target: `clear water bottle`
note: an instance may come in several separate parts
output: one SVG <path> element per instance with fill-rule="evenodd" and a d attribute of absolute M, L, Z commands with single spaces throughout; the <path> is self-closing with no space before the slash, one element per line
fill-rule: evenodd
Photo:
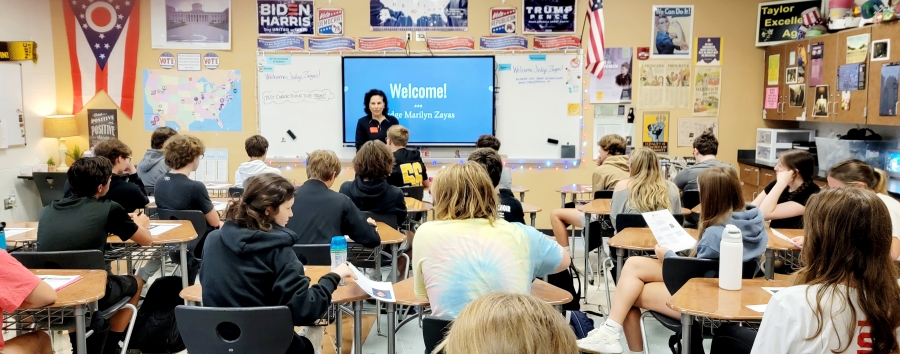
<path fill-rule="evenodd" d="M 5 250 L 7 250 L 6 241 L 6 237 L 5 232 L 6 222 L 0 222 L 0 249 Z"/>
<path fill-rule="evenodd" d="M 347 262 L 347 242 L 345 236 L 334 236 L 331 241 L 330 247 L 331 257 L 331 269 L 333 270 L 343 264 Z M 341 279 L 340 285 L 346 285 L 346 279 Z"/>
<path fill-rule="evenodd" d="M 719 287 L 726 290 L 740 290 L 742 286 L 742 268 L 743 248 L 741 231 L 734 225 L 728 224 L 725 228 L 722 235 L 720 244 Z"/>

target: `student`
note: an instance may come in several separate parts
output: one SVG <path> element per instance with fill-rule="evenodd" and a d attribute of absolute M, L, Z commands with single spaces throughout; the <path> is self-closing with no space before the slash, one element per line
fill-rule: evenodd
<path fill-rule="evenodd" d="M 697 185 L 696 181 L 700 173 L 711 167 L 731 167 L 731 165 L 721 162 L 716 159 L 719 144 L 717 139 L 712 132 L 706 131 L 693 140 L 693 153 L 696 163 L 687 167 L 678 173 L 673 182 L 681 191 L 697 191 Z"/>
<path fill-rule="evenodd" d="M 626 148 L 626 140 L 618 135 L 612 134 L 603 136 L 598 142 L 599 150 L 599 155 L 596 161 L 597 167 L 593 173 L 592 180 L 593 191 L 597 191 L 613 189 L 618 182 L 628 178 L 630 173 L 628 158 L 625 154 Z M 566 204 L 566 208 L 556 209 L 551 213 L 551 226 L 557 242 L 564 247 L 568 247 L 568 224 L 583 228 L 584 214 L 577 210 L 574 203 Z"/>
<path fill-rule="evenodd" d="M 502 143 L 494 136 L 489 134 L 485 134 L 478 137 L 476 144 L 476 148 L 491 148 L 499 153 L 499 149 Z M 511 170 L 507 167 L 504 166 L 503 169 L 498 187 L 502 189 L 511 189 L 512 185 Z"/>
<path fill-rule="evenodd" d="M 130 240 L 141 246 L 150 246 L 153 240 L 148 229 L 150 222 L 146 215 L 130 215 L 118 203 L 102 198 L 109 189 L 112 172 L 112 165 L 106 157 L 84 157 L 75 161 L 67 172 L 68 180 L 71 184 L 73 196 L 53 202 L 42 210 L 39 220 L 40 227 L 37 234 L 37 251 L 44 252 L 86 250 L 96 250 L 105 251 L 108 234 L 114 234 L 124 241 Z M 105 310 L 124 298 L 131 298 L 129 302 L 136 306 L 144 283 L 139 277 L 129 275 L 123 276 L 108 275 L 105 295 L 98 303 L 99 310 Z M 93 353 L 106 352 L 118 352 L 118 342 L 124 338 L 124 333 L 131 318 L 130 310 L 120 310 L 110 320 L 110 331 L 103 349 L 88 350 Z"/>
<path fill-rule="evenodd" d="M 365 142 L 376 140 L 380 140 L 383 144 L 386 140 L 386 135 L 387 131 L 391 126 L 400 124 L 397 118 L 387 113 L 389 110 L 387 97 L 383 91 L 376 89 L 372 89 L 365 94 L 364 99 L 365 110 L 366 115 L 358 120 L 355 133 L 355 147 L 358 152 Z"/>
<path fill-rule="evenodd" d="M 173 210 L 196 210 L 204 214 L 207 224 L 207 230 L 203 237 L 213 230 L 219 228 L 222 224 L 218 213 L 214 208 L 204 182 L 190 180 L 189 175 L 196 170 L 205 151 L 205 146 L 198 138 L 186 135 L 178 135 L 168 140 L 165 146 L 165 156 L 166 164 L 173 169 L 158 178 L 155 190 L 155 200 L 158 208 Z"/>
<path fill-rule="evenodd" d="M 432 353 L 459 354 L 477 353 L 482 354 L 533 353 L 577 354 L 576 338 L 571 328 L 563 316 L 550 305 L 530 295 L 499 292 L 493 292 L 476 299 L 467 305 L 453 322 L 445 338 Z"/>
<path fill-rule="evenodd" d="M 586 338 L 578 341 L 580 350 L 591 353 L 621 353 L 622 349 L 619 340 L 624 332 L 629 348 L 633 352 L 643 351 L 640 324 L 641 309 L 653 310 L 675 319 L 680 318 L 680 313 L 669 308 L 666 304 L 671 295 L 663 282 L 662 271 L 664 259 L 676 254 L 657 244 L 655 251 L 658 259 L 642 257 L 631 257 L 627 259 L 617 283 L 608 319 L 605 324 L 592 331 Z M 721 256 L 719 249 L 724 226 L 730 224 L 740 228 L 743 239 L 743 262 L 757 261 L 765 251 L 768 236 L 763 215 L 755 206 L 745 204 L 739 178 L 731 167 L 712 167 L 701 173 L 698 179 L 702 209 L 699 227 L 700 240 L 690 255 L 704 259 L 717 259 Z"/>
<path fill-rule="evenodd" d="M 309 326 L 323 316 L 330 305 L 332 293 L 336 290 L 341 279 L 351 277 L 351 271 L 345 263 L 323 276 L 313 286 L 304 273 L 304 267 L 292 249 L 292 245 L 300 243 L 299 236 L 285 226 L 291 217 L 295 197 L 292 183 L 279 175 L 267 173 L 248 179 L 245 192 L 238 202 L 230 204 L 226 211 L 226 221 L 221 229 L 211 233 L 206 242 L 200 277 L 203 290 L 203 306 L 222 307 L 242 307 L 287 306 L 291 311 L 294 326 Z M 315 353 L 309 340 L 295 335 L 288 353 Z"/>
<path fill-rule="evenodd" d="M 248 178 L 265 173 L 274 173 L 281 176 L 281 172 L 279 169 L 269 166 L 263 161 L 266 156 L 269 144 L 266 138 L 260 135 L 253 135 L 245 140 L 245 150 L 251 161 L 242 163 L 235 172 L 235 182 L 234 187 L 239 188 L 244 188 L 244 183 Z"/>
<path fill-rule="evenodd" d="M 511 224 L 497 217 L 499 202 L 490 178 L 484 168 L 471 160 L 461 164 L 452 164 L 436 175 L 433 187 L 435 221 L 425 223 L 419 227 L 414 244 L 413 266 L 416 296 L 429 298 L 434 316 L 456 317 L 465 306 L 479 297 L 495 291 L 529 294 L 534 279 L 566 270 L 571 260 L 567 250 L 534 228 L 520 224 Z"/>
<path fill-rule="evenodd" d="M 340 193 L 347 195 L 354 204 L 362 211 L 386 215 L 396 215 L 397 226 L 405 224 L 407 216 L 405 197 L 402 191 L 397 187 L 388 184 L 385 179 L 390 175 L 394 164 L 394 158 L 387 146 L 379 141 L 369 141 L 364 144 L 355 156 L 352 162 L 356 175 L 353 181 L 344 182 L 339 189 Z"/>
<path fill-rule="evenodd" d="M 4 250 L 0 250 L 0 284 L 2 284 L 2 291 L 0 291 L 0 311 L 10 313 L 18 309 L 28 309 L 39 308 L 56 302 L 57 295 L 54 289 L 31 272 Z M 0 334 L 0 353 L 7 354 L 49 354 L 53 353 L 51 340 L 48 334 L 39 330 L 14 337 L 4 343 L 3 336 Z"/>
<path fill-rule="evenodd" d="M 340 161 L 334 152 L 327 150 L 316 150 L 308 155 L 306 170 L 308 180 L 295 191 L 294 196 L 295 202 L 292 207 L 293 216 L 288 222 L 286 227 L 298 235 L 300 244 L 330 244 L 332 236 L 347 235 L 357 243 L 369 248 L 377 247 L 381 243 L 380 238 L 375 229 L 375 221 L 365 217 L 347 196 L 330 189 L 341 169 Z"/>
<path fill-rule="evenodd" d="M 752 353 L 897 353 L 900 348 L 898 344 L 898 327 L 900 323 L 900 287 L 897 282 L 898 272 L 889 256 L 892 240 L 890 211 L 874 192 L 858 188 L 828 189 L 809 198 L 803 228 L 807 237 L 800 257 L 807 263 L 797 272 L 791 287 L 778 291 L 770 300 L 752 348 Z"/>
<path fill-rule="evenodd" d="M 426 168 L 419 151 L 407 149 L 406 146 L 409 139 L 409 130 L 401 125 L 394 125 L 389 128 L 387 132 L 387 146 L 393 154 L 395 162 L 390 176 L 387 178 L 388 184 L 399 187 L 411 186 L 415 187 L 419 186 L 430 187 Z"/>
<path fill-rule="evenodd" d="M 137 209 L 143 208 L 150 203 L 145 191 L 145 186 L 139 176 L 135 173 L 137 169 L 132 162 L 132 151 L 129 147 L 119 140 L 115 138 L 111 138 L 100 141 L 93 149 L 94 156 L 101 156 L 107 158 L 112 164 L 112 176 L 109 188 L 104 197 L 109 200 L 116 202 L 128 212 L 132 212 Z M 72 192 L 67 180 L 65 197 L 72 197 Z"/>
<path fill-rule="evenodd" d="M 810 196 L 820 191 L 819 187 L 812 181 L 815 170 L 815 158 L 809 152 L 802 150 L 788 150 L 781 155 L 775 168 L 777 175 L 777 180 L 769 184 L 757 197 L 752 203 L 760 208 L 767 220 L 771 220 L 770 227 L 775 228 L 800 229 L 803 225 L 803 218 L 806 203 Z"/>
<path fill-rule="evenodd" d="M 151 148 L 146 151 L 142 159 L 137 166 L 137 172 L 144 184 L 145 189 L 148 193 L 155 187 L 157 178 L 169 171 L 169 167 L 166 165 L 162 149 L 166 141 L 171 137 L 177 135 L 177 131 L 169 127 L 159 127 L 151 134 Z"/>
<path fill-rule="evenodd" d="M 886 186 L 888 177 L 883 170 L 873 168 L 864 162 L 856 159 L 845 159 L 833 165 L 827 173 L 827 180 L 829 188 L 858 187 L 876 192 L 878 197 L 883 201 L 887 208 L 891 219 L 892 230 L 891 259 L 896 260 L 900 257 L 900 202 L 887 194 Z M 793 237 L 794 242 L 802 245 L 804 236 Z"/>
<path fill-rule="evenodd" d="M 471 153 L 468 160 L 476 162 L 483 167 L 487 171 L 492 183 L 496 188 L 498 186 L 503 167 L 502 161 L 499 155 L 495 150 L 488 148 L 478 148 Z M 511 223 L 516 222 L 525 224 L 523 208 L 521 204 L 515 197 L 513 193 L 510 189 L 500 188 L 498 193 L 500 204 L 498 216 Z"/>
<path fill-rule="evenodd" d="M 655 152 L 647 148 L 638 148 L 633 151 L 629 161 L 631 169 L 629 178 L 618 182 L 615 186 L 611 206 L 610 218 L 615 227 L 617 214 L 636 214 L 667 209 L 674 215 L 681 214 L 680 195 L 676 186 L 665 179 L 660 170 L 660 164 Z"/>

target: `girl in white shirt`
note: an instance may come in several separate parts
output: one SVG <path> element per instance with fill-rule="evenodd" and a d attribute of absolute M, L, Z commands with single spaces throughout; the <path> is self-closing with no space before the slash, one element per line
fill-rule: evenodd
<path fill-rule="evenodd" d="M 769 302 L 751 352 L 755 354 L 794 353 L 896 353 L 900 350 L 897 331 L 900 326 L 900 286 L 897 282 L 898 273 L 892 261 L 888 258 L 892 236 L 888 209 L 874 192 L 859 188 L 828 189 L 811 197 L 807 205 L 804 229 L 807 235 L 801 256 L 807 264 L 795 274 L 794 286 L 775 293 Z"/>
<path fill-rule="evenodd" d="M 887 194 L 886 187 L 888 177 L 883 170 L 873 168 L 861 160 L 855 159 L 846 159 L 840 161 L 832 166 L 827 173 L 827 180 L 829 188 L 859 187 L 876 192 L 878 197 L 886 206 L 890 215 L 892 240 L 890 253 L 891 259 L 900 260 L 900 202 Z M 802 245 L 803 241 L 803 236 L 794 237 L 795 242 Z"/>

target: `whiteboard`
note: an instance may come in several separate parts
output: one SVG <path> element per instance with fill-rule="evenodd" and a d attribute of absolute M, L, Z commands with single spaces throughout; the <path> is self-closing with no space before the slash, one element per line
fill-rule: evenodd
<path fill-rule="evenodd" d="M 581 123 L 582 107 L 581 56 L 574 54 L 506 54 L 496 56 L 496 132 L 502 143 L 501 152 L 511 161 L 530 159 L 559 159 L 562 145 L 568 143 L 576 147 L 576 160 L 581 158 Z M 343 110 L 342 61 L 339 55 L 317 55 L 300 54 L 296 55 L 258 55 L 258 110 L 261 134 L 270 141 L 268 159 L 303 161 L 307 153 L 317 149 L 333 150 L 343 160 L 351 159 L 355 154 L 355 147 L 343 147 Z M 558 139 L 559 145 L 548 144 L 547 139 Z M 288 130 L 295 134 L 296 140 L 287 135 Z M 574 113 L 569 112 L 570 105 L 574 105 Z"/>
<path fill-rule="evenodd" d="M 0 94 L 0 148 L 5 148 L 9 146 L 22 145 L 26 144 L 25 135 L 23 100 L 22 71 L 20 63 L 0 63 L 0 82 L 4 84 L 3 94 Z"/>
<path fill-rule="evenodd" d="M 354 147 L 343 147 L 342 140 L 342 94 L 341 57 L 322 55 L 258 55 L 258 110 L 260 126 L 260 135 L 266 137 L 270 144 L 267 157 L 271 159 L 304 161 L 307 153 L 320 149 L 332 150 L 341 158 L 352 158 L 355 153 Z M 296 138 L 289 136 L 288 131 L 294 134 Z"/>

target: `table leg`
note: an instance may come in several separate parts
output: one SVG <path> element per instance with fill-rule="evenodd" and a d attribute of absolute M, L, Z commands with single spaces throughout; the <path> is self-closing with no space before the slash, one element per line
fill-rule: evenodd
<path fill-rule="evenodd" d="M 359 354 L 363 353 L 362 352 L 362 301 L 357 301 L 352 303 L 353 311 L 353 321 L 354 325 L 353 334 L 353 352 Z"/>
<path fill-rule="evenodd" d="M 395 325 L 396 308 L 394 303 L 387 303 L 388 319 L 389 328 L 388 335 L 388 354 L 395 354 L 396 334 L 397 329 Z"/>
<path fill-rule="evenodd" d="M 186 242 L 181 242 L 183 243 L 179 243 L 181 264 L 182 282 L 183 288 L 187 288 L 189 283 L 189 270 L 188 272 L 189 267 L 187 259 L 187 246 Z"/>
<path fill-rule="evenodd" d="M 376 281 L 382 281 L 381 276 L 381 268 L 382 256 L 381 258 L 382 245 L 380 245 L 375 248 L 375 255 L 376 253 L 375 262 L 375 273 L 377 277 Z M 376 320 L 376 330 L 379 335 L 382 335 L 380 321 Z M 376 313 L 380 313 L 380 309 L 381 303 L 378 301 L 376 301 Z"/>
<path fill-rule="evenodd" d="M 691 335 L 693 320 L 693 316 L 686 314 L 681 314 L 682 330 L 682 337 L 681 341 L 682 347 L 681 353 L 691 353 Z"/>
<path fill-rule="evenodd" d="M 335 320 L 335 333 L 336 343 L 335 345 L 336 349 L 336 353 L 342 353 L 342 337 L 343 333 L 342 324 L 342 319 L 343 313 L 340 307 L 340 304 L 333 303 L 333 308 L 335 312 L 336 319 Z"/>
<path fill-rule="evenodd" d="M 86 345 L 86 318 L 85 320 L 86 312 L 86 305 L 82 304 L 82 305 L 75 305 L 76 331 L 76 349 L 75 353 L 82 354 L 87 354 Z"/>
<path fill-rule="evenodd" d="M 586 296 L 588 284 L 588 280 L 587 277 L 589 265 L 588 264 L 589 258 L 589 254 L 588 239 L 591 217 L 591 213 L 585 213 L 584 225 L 583 229 L 584 257 L 584 269 L 583 274 L 585 274 L 585 279 L 582 283 L 582 295 L 586 305 Z M 574 238 L 573 241 L 574 244 Z"/>
<path fill-rule="evenodd" d="M 765 279 L 770 280 L 774 279 L 774 250 L 770 249 L 767 249 L 765 255 L 766 253 L 765 268 Z"/>
<path fill-rule="evenodd" d="M 531 226 L 534 227 L 535 227 L 536 223 L 536 213 L 530 213 L 531 219 Z"/>
<path fill-rule="evenodd" d="M 525 192 L 520 192 L 520 202 L 524 202 L 524 200 Z"/>
<path fill-rule="evenodd" d="M 131 275 L 134 274 L 133 265 L 133 261 L 131 252 L 127 252 L 126 258 L 127 262 L 126 267 L 127 271 L 127 275 Z M 119 270 L 120 272 L 120 267 Z"/>
<path fill-rule="evenodd" d="M 391 251 L 392 260 L 390 278 L 391 283 L 396 283 L 398 280 L 398 271 L 399 271 L 397 266 L 398 262 L 398 249 L 400 244 L 396 243 L 390 245 Z"/>
<path fill-rule="evenodd" d="M 621 272 L 623 267 L 624 259 L 625 249 L 619 248 L 617 248 L 617 264 L 616 275 L 616 279 L 621 279 Z"/>

